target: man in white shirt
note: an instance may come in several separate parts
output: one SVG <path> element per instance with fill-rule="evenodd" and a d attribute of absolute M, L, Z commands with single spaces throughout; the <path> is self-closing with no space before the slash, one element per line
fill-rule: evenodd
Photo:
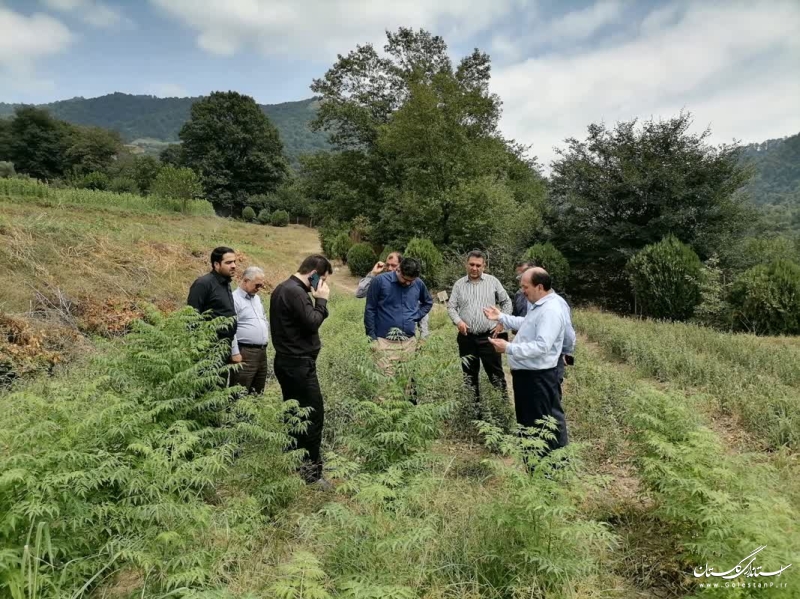
<path fill-rule="evenodd" d="M 237 318 L 237 330 L 232 345 L 232 356 L 241 355 L 242 369 L 233 374 L 232 385 L 241 385 L 250 393 L 258 394 L 263 392 L 268 374 L 268 365 L 266 351 L 269 340 L 269 325 L 258 292 L 265 287 L 265 279 L 263 269 L 251 265 L 245 270 L 239 286 L 232 294 Z"/>
<path fill-rule="evenodd" d="M 568 437 L 565 417 L 561 402 L 561 391 L 558 376 L 558 363 L 562 358 L 562 349 L 567 332 L 565 312 L 557 294 L 551 289 L 552 281 L 548 273 L 541 268 L 527 270 L 521 279 L 522 288 L 531 305 L 525 317 L 516 317 L 503 313 L 496 307 L 488 307 L 483 310 L 490 320 L 498 321 L 507 329 L 517 329 L 518 333 L 511 342 L 500 339 L 489 339 L 497 352 L 506 353 L 512 376 L 516 417 L 519 424 L 526 427 L 539 427 L 535 422 L 551 415 L 560 426 L 555 439 L 548 442 L 550 450 L 568 445 Z"/>

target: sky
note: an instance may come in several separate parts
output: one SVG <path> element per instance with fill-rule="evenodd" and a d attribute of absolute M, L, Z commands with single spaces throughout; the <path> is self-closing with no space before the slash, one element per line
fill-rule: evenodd
<path fill-rule="evenodd" d="M 164 97 L 205 95 L 216 90 L 235 90 L 252 96 L 260 103 L 277 103 L 311 97 L 310 84 L 333 64 L 337 56 L 368 42 L 382 48 L 386 31 L 402 26 L 426 29 L 445 38 L 454 63 L 477 47 L 492 55 L 491 89 L 503 99 L 502 133 L 531 147 L 546 168 L 566 137 L 584 138 L 589 123 L 652 118 L 668 118 L 685 109 L 693 114 L 696 131 L 711 127 L 713 143 L 762 141 L 800 132 L 800 0 L 471 0 L 0 0 L 0 102 L 42 103 L 79 96 L 94 97 L 115 91 Z"/>

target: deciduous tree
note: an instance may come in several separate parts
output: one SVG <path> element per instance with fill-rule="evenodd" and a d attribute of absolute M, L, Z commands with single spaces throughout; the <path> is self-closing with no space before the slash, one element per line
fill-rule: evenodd
<path fill-rule="evenodd" d="M 191 119 L 181 128 L 180 137 L 183 143 L 184 163 L 201 175 L 206 196 L 217 208 L 227 213 L 240 211 L 249 196 L 273 192 L 284 179 L 287 173 L 287 164 L 283 154 L 283 146 L 277 130 L 252 98 L 235 92 L 215 92 L 192 105 Z"/>

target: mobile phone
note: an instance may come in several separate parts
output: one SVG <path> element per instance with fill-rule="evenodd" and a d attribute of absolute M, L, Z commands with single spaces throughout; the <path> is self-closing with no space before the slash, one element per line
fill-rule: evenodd
<path fill-rule="evenodd" d="M 317 290 L 319 283 L 320 279 L 320 275 L 314 271 L 309 278 L 309 282 L 312 289 Z"/>

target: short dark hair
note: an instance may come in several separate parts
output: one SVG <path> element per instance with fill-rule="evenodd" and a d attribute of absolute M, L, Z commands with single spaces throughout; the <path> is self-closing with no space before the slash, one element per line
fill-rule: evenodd
<path fill-rule="evenodd" d="M 332 274 L 333 270 L 331 263 L 326 257 L 319 254 L 315 254 L 304 259 L 298 269 L 299 274 L 305 275 L 314 272 L 322 276 L 326 274 Z"/>
<path fill-rule="evenodd" d="M 552 279 L 549 273 L 543 270 L 537 270 L 531 273 L 531 283 L 533 286 L 542 285 L 545 291 L 550 291 L 552 284 Z"/>
<path fill-rule="evenodd" d="M 531 262 L 527 260 L 520 260 L 515 263 L 515 269 L 521 268 L 524 267 L 528 267 L 532 266 Z"/>
<path fill-rule="evenodd" d="M 471 259 L 472 258 L 479 258 L 483 260 L 485 264 L 487 260 L 486 254 L 482 251 L 477 249 L 469 252 L 467 256 L 467 260 Z"/>
<path fill-rule="evenodd" d="M 399 269 L 402 275 L 405 277 L 413 279 L 420 277 L 421 270 L 419 261 L 413 258 L 408 258 L 403 258 L 400 264 Z"/>
<path fill-rule="evenodd" d="M 221 264 L 224 255 L 228 253 L 236 253 L 231 247 L 221 246 L 217 247 L 211 252 L 210 261 L 212 269 L 213 269 L 215 263 Z"/>

